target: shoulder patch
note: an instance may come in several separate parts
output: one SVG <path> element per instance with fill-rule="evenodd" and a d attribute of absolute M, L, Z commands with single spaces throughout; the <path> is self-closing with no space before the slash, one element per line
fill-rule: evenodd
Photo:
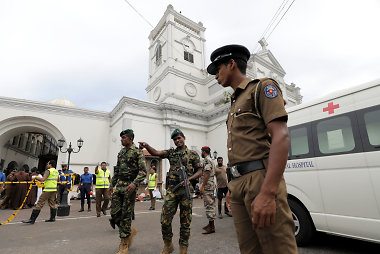
<path fill-rule="evenodd" d="M 278 89 L 273 85 L 268 85 L 264 87 L 264 93 L 267 98 L 274 98 L 278 96 Z"/>

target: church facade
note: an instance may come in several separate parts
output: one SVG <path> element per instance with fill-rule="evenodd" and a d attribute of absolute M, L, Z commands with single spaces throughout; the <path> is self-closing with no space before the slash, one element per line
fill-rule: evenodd
<path fill-rule="evenodd" d="M 205 37 L 205 28 L 201 22 L 197 23 L 177 12 L 170 4 L 161 19 L 149 35 L 149 79 L 146 89 L 148 101 L 144 101 L 124 96 L 110 113 L 78 108 L 64 102 L 47 103 L 0 97 L 0 157 L 3 168 L 7 168 L 11 162 L 19 167 L 25 165 L 29 167 L 37 166 L 42 154 L 46 157 L 58 156 L 58 164 L 67 163 L 67 153 L 60 152 L 56 142 L 62 138 L 76 146 L 76 140 L 82 138 L 85 142 L 80 152 L 71 156 L 70 169 L 78 173 L 82 172 L 84 166 L 89 166 L 91 171 L 100 161 L 108 161 L 111 172 L 116 164 L 117 154 L 121 148 L 119 135 L 120 131 L 129 128 L 135 131 L 135 141 L 145 141 L 157 149 L 167 149 L 174 146 L 170 138 L 171 132 L 178 127 L 185 133 L 187 146 L 199 152 L 202 146 L 207 145 L 227 162 L 226 133 L 226 117 L 229 107 L 229 95 L 233 91 L 229 88 L 222 88 L 206 70 Z M 300 104 L 302 100 L 300 89 L 293 84 L 289 85 L 285 83 L 284 78 L 286 73 L 274 56 L 267 48 L 267 44 L 263 38 L 260 42 L 262 48 L 258 53 L 252 54 L 248 62 L 247 75 L 253 78 L 270 77 L 276 80 L 280 85 L 288 107 Z M 160 182 L 164 179 L 169 166 L 167 161 L 152 157 L 147 154 L 149 168 L 153 162 L 159 169 Z"/>

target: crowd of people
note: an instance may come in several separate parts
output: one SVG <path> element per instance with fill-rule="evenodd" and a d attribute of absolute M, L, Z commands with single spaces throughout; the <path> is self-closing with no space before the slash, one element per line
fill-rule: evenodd
<path fill-rule="evenodd" d="M 38 176 L 39 174 L 38 170 L 34 166 L 30 171 L 23 168 L 15 169 L 8 173 L 7 170 L 1 171 L 0 176 L 0 194 L 3 199 L 0 204 L 0 209 L 11 209 L 15 210 L 19 208 L 22 204 L 26 196 L 28 190 L 29 184 L 25 182 L 32 180 L 32 176 Z M 40 184 L 34 183 L 31 188 L 30 193 L 22 208 L 29 208 L 33 207 L 36 203 L 42 191 L 42 187 Z"/>

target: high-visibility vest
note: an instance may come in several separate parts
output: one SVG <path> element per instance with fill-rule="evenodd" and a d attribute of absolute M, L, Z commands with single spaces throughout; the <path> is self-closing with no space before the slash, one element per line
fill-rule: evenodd
<path fill-rule="evenodd" d="M 153 173 L 155 174 L 149 174 L 149 176 L 148 189 L 155 189 L 156 185 L 156 179 L 157 173 Z"/>
<path fill-rule="evenodd" d="M 98 169 L 98 174 L 96 174 L 96 184 L 95 188 L 108 188 L 109 186 L 109 182 L 110 172 L 107 168 L 104 172 L 102 169 Z"/>
<path fill-rule="evenodd" d="M 57 183 L 59 175 L 59 172 L 54 168 L 50 168 L 48 169 L 50 173 L 47 179 L 45 180 L 44 185 L 44 190 L 42 191 L 49 192 L 57 191 Z"/>

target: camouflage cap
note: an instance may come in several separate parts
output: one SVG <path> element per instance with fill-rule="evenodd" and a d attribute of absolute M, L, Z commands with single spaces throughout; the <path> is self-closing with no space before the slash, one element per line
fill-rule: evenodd
<path fill-rule="evenodd" d="M 171 137 L 172 140 L 175 136 L 180 135 L 183 137 L 184 137 L 184 135 L 182 131 L 178 128 L 177 128 L 172 132 Z"/>
<path fill-rule="evenodd" d="M 125 130 L 120 133 L 120 137 L 121 137 L 126 134 L 134 134 L 132 129 L 127 129 Z"/>

